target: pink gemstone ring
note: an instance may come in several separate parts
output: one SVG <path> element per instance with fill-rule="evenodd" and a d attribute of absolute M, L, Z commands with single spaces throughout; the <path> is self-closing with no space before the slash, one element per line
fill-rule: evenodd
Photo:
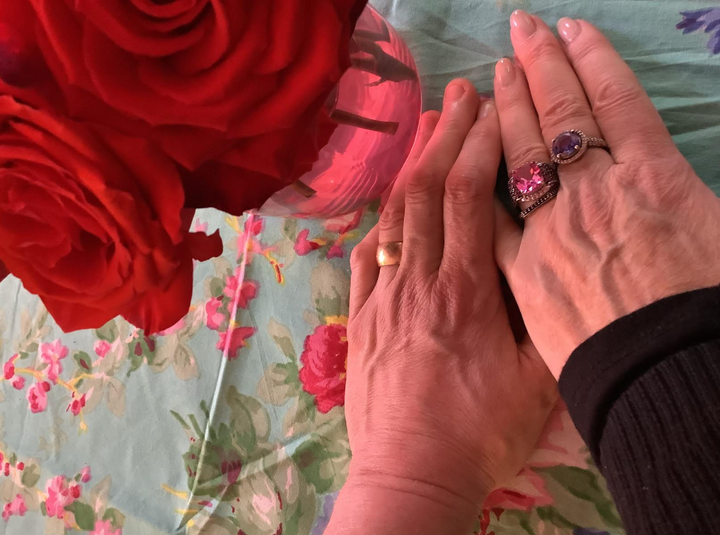
<path fill-rule="evenodd" d="M 554 198 L 558 192 L 560 183 L 555 165 L 541 162 L 530 161 L 514 169 L 510 174 L 508 185 L 511 197 L 516 204 L 525 203 L 533 203 L 522 210 L 519 215 L 522 220 L 538 208 Z"/>
<path fill-rule="evenodd" d="M 516 203 L 536 201 L 552 188 L 554 184 L 559 183 L 559 178 L 554 165 L 535 161 L 530 161 L 514 169 L 510 174 L 508 185 L 512 199 Z"/>

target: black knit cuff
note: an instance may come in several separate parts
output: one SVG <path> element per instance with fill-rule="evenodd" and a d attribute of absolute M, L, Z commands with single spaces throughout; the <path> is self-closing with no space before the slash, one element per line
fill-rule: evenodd
<path fill-rule="evenodd" d="M 675 295 L 664 299 L 617 320 L 581 344 L 571 355 L 562 372 L 559 382 L 560 393 L 566 402 L 575 425 L 599 464 L 599 445 L 607 414 L 613 403 L 635 380 L 655 364 L 683 349 L 715 339 L 720 338 L 720 286 Z"/>

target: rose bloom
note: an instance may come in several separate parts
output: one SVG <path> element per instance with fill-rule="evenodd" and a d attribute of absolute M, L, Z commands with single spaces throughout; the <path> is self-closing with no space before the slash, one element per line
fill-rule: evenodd
<path fill-rule="evenodd" d="M 267 197 L 312 167 L 320 148 L 326 144 L 335 127 L 322 108 L 350 63 L 349 43 L 356 22 L 368 0 L 192 0 L 188 1 L 2 0 L 13 4 L 29 2 L 34 9 L 38 44 L 74 118 L 97 121 L 152 140 L 183 167 L 188 207 L 212 206 L 238 214 L 247 208 L 259 206 Z"/>
<path fill-rule="evenodd" d="M 182 219 L 183 195 L 179 177 L 174 165 L 145 140 L 128 137 L 100 127 L 89 128 L 25 104 L 6 95 L 0 97 L 0 258 L 11 273 L 21 279 L 26 289 L 40 297 L 55 320 L 64 331 L 100 327 L 119 314 L 149 334 L 171 326 L 188 312 L 192 289 L 193 258 L 203 260 L 222 253 L 220 237 L 188 233 L 190 222 Z"/>
<path fill-rule="evenodd" d="M 348 348 L 346 326 L 338 324 L 319 325 L 313 333 L 306 338 L 301 359 L 303 366 L 299 373 L 300 379 L 306 392 L 315 396 L 315 402 L 319 412 L 328 413 L 333 407 L 344 405 L 344 400 L 346 381 L 346 367 Z"/>

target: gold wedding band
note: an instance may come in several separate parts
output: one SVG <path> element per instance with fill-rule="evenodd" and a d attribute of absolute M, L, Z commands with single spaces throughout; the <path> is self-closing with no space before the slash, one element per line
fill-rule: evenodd
<path fill-rule="evenodd" d="M 389 242 L 378 245 L 376 257 L 378 266 L 383 267 L 399 265 L 402 257 L 402 242 Z"/>

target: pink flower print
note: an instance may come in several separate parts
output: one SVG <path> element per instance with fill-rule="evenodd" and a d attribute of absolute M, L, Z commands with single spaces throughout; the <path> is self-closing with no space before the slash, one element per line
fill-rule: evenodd
<path fill-rule="evenodd" d="M 195 222 L 193 229 L 193 232 L 199 233 L 203 233 L 207 234 L 208 229 L 210 225 L 206 222 L 202 222 L 199 218 Z"/>
<path fill-rule="evenodd" d="M 509 483 L 507 487 L 494 490 L 486 499 L 483 508 L 492 510 L 499 509 L 517 509 L 527 511 L 537 507 L 552 505 L 554 501 L 548 490 L 542 477 L 535 472 L 527 468 L 523 468 L 516 478 Z"/>
<path fill-rule="evenodd" d="M 13 356 L 4 364 L 3 369 L 4 378 L 7 380 L 11 380 L 15 374 L 15 368 L 14 363 L 16 359 L 20 356 L 16 354 Z"/>
<path fill-rule="evenodd" d="M 47 373 L 47 378 L 55 384 L 62 370 L 62 366 L 60 361 L 68 356 L 68 348 L 62 345 L 61 340 L 57 340 L 50 344 L 41 344 L 40 349 L 40 360 L 43 362 L 48 364 Z"/>
<path fill-rule="evenodd" d="M 105 521 L 97 520 L 93 531 L 88 535 L 122 535 L 122 530 L 118 528 L 117 530 L 113 529 L 111 522 L 108 520 Z"/>
<path fill-rule="evenodd" d="M 73 413 L 73 415 L 78 416 L 82 409 L 86 404 L 86 394 L 82 394 L 79 398 L 74 397 L 77 395 L 74 392 L 72 395 L 72 400 L 65 411 L 69 411 Z"/>
<path fill-rule="evenodd" d="M 48 517 L 56 517 L 63 520 L 64 514 L 64 508 L 72 503 L 80 497 L 81 493 L 81 488 L 76 484 L 72 484 L 68 486 L 65 476 L 60 475 L 47 481 L 47 491 L 48 497 L 45 503 Z"/>
<path fill-rule="evenodd" d="M 25 512 L 27 512 L 27 508 L 24 500 L 21 494 L 17 494 L 15 499 L 5 505 L 2 514 L 2 518 L 7 522 L 11 516 L 24 516 Z"/>
<path fill-rule="evenodd" d="M 219 312 L 219 309 L 222 305 L 222 298 L 211 298 L 206 305 L 206 324 L 209 329 L 218 330 L 225 317 L 223 313 Z"/>
<path fill-rule="evenodd" d="M 256 281 L 248 280 L 243 282 L 239 303 L 242 308 L 247 308 L 248 302 L 256 297 L 259 285 Z M 238 268 L 233 276 L 226 277 L 226 285 L 223 292 L 225 296 L 231 299 L 235 298 L 237 293 L 240 275 L 240 268 Z"/>
<path fill-rule="evenodd" d="M 249 344 L 245 341 L 255 334 L 255 328 L 249 327 L 237 327 L 228 332 L 224 332 L 220 333 L 220 339 L 217 345 L 217 349 L 225 352 L 227 345 L 227 357 L 229 360 L 233 360 L 238 357 L 238 351 Z"/>
<path fill-rule="evenodd" d="M 309 233 L 309 229 L 305 229 L 298 234 L 294 247 L 294 251 L 300 256 L 304 256 L 322 247 L 323 243 L 317 240 L 308 240 Z"/>
<path fill-rule="evenodd" d="M 236 270 L 235 274 L 231 276 L 226 277 L 226 281 L 224 291 L 223 289 L 223 294 L 227 297 L 233 299 L 237 291 L 238 285 L 239 274 L 239 270 Z"/>
<path fill-rule="evenodd" d="M 38 383 L 34 383 L 27 391 L 26 395 L 31 412 L 36 413 L 43 412 L 47 406 L 47 393 L 50 389 L 50 384 L 45 381 Z"/>
<path fill-rule="evenodd" d="M 94 351 L 101 359 L 105 357 L 112 347 L 110 343 L 104 340 L 98 340 L 94 345 Z"/>
<path fill-rule="evenodd" d="M 244 282 L 238 298 L 238 306 L 246 310 L 250 301 L 256 298 L 258 293 L 259 285 L 256 281 L 249 280 Z"/>
<path fill-rule="evenodd" d="M 11 385 L 17 390 L 21 390 L 24 388 L 25 382 L 25 378 L 24 378 L 20 376 L 15 376 L 12 380 Z"/>
<path fill-rule="evenodd" d="M 245 232 L 249 232 L 251 235 L 255 236 L 259 235 L 262 231 L 264 226 L 264 219 L 260 217 L 256 216 L 252 218 L 252 224 L 251 222 L 251 218 L 248 218 L 245 223 L 244 228 Z"/>
<path fill-rule="evenodd" d="M 80 474 L 81 478 L 80 479 L 82 483 L 88 483 L 91 479 L 91 470 L 89 466 L 85 466 L 81 471 Z"/>
<path fill-rule="evenodd" d="M 243 282 L 239 297 L 237 294 L 238 285 L 239 281 L 240 269 L 237 269 L 235 275 L 226 278 L 226 284 L 223 294 L 232 300 L 238 297 L 238 306 L 242 308 L 247 309 L 249 302 L 257 296 L 259 285 L 256 281 L 248 280 Z"/>
<path fill-rule="evenodd" d="M 327 259 L 338 258 L 343 258 L 344 254 L 343 250 L 341 246 L 337 244 L 334 244 L 328 251 L 327 255 Z"/>

